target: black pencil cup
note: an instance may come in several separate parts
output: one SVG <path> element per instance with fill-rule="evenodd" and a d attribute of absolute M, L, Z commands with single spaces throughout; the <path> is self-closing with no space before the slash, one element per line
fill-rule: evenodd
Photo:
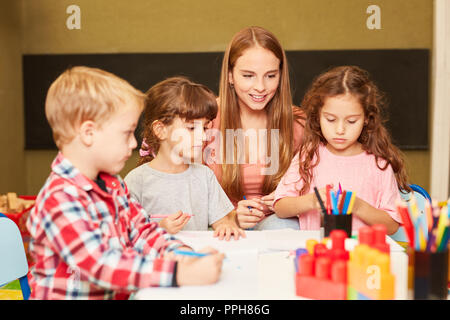
<path fill-rule="evenodd" d="M 332 214 L 326 214 L 325 212 L 324 217 L 324 236 L 328 238 L 331 232 L 332 231 L 338 229 L 343 230 L 346 232 L 348 237 L 351 237 L 352 233 L 352 214 L 340 214 L 336 215 Z"/>
<path fill-rule="evenodd" d="M 414 300 L 446 300 L 448 295 L 448 268 L 449 256 L 448 258 L 449 250 L 438 252 L 416 251 L 414 253 Z"/>

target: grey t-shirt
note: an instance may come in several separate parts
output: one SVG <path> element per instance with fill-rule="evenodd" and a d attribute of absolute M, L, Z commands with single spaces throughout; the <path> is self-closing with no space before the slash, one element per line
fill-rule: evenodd
<path fill-rule="evenodd" d="M 155 214 L 172 214 L 182 210 L 184 213 L 195 214 L 183 228 L 184 230 L 207 231 L 208 227 L 225 216 L 235 208 L 219 184 L 213 171 L 206 166 L 199 164 L 191 164 L 187 170 L 181 173 L 173 174 L 166 173 L 155 170 L 146 163 L 129 172 L 124 180 L 127 185 L 132 197 L 136 199 L 150 215 Z M 162 219 L 155 219 L 156 222 Z"/>

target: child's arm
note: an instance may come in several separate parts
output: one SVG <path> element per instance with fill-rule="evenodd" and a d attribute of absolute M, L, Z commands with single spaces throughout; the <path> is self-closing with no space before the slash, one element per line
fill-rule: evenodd
<path fill-rule="evenodd" d="M 354 206 L 352 211 L 364 222 L 369 225 L 378 224 L 380 223 L 386 226 L 388 235 L 394 234 L 398 230 L 401 219 L 396 209 L 396 200 L 400 199 L 400 196 L 396 179 L 392 168 L 389 164 L 385 170 L 379 170 L 380 176 L 378 182 L 375 186 L 378 190 L 374 191 L 377 195 L 376 205 L 372 205 L 358 197 L 355 198 Z"/>
<path fill-rule="evenodd" d="M 81 195 L 70 194 L 61 190 L 53 192 L 46 200 L 39 214 L 45 236 L 43 242 L 52 250 L 60 255 L 64 262 L 73 269 L 79 270 L 81 275 L 90 282 L 102 288 L 110 290 L 125 290 L 130 291 L 151 286 L 169 286 L 173 284 L 174 272 L 176 261 L 159 258 L 156 251 L 179 247 L 183 245 L 180 241 L 172 241 L 169 235 L 160 230 L 156 231 L 153 224 L 145 230 L 141 230 L 144 234 L 146 231 L 155 244 L 149 254 L 143 254 L 125 245 L 116 245 L 111 247 L 111 236 L 104 233 L 99 223 L 91 220 L 89 210 L 90 200 Z"/>
<path fill-rule="evenodd" d="M 392 235 L 397 231 L 399 227 L 399 223 L 394 220 L 386 211 L 379 209 L 375 208 L 365 201 L 358 197 L 356 197 L 353 209 L 353 213 L 357 216 L 364 222 L 369 225 L 378 224 L 382 224 L 386 226 L 388 235 Z"/>
<path fill-rule="evenodd" d="M 146 254 L 152 250 L 156 250 L 159 254 L 163 254 L 167 251 L 170 251 L 184 244 L 162 228 L 157 228 L 161 225 L 155 222 L 151 222 L 148 214 L 136 200 L 132 197 L 128 196 L 131 217 L 130 222 L 130 228 L 129 235 L 134 248 Z M 156 239 L 161 236 L 161 239 Z"/>
<path fill-rule="evenodd" d="M 221 219 L 217 221 L 211 225 L 214 231 L 214 237 L 219 237 L 220 241 L 224 239 L 228 241 L 231 237 L 231 235 L 234 235 L 235 240 L 238 240 L 240 236 L 246 238 L 244 230 L 237 225 L 235 215 L 235 211 L 233 210 L 227 215 Z"/>
<path fill-rule="evenodd" d="M 274 207 L 275 212 L 278 217 L 283 218 L 288 218 L 300 215 L 305 212 L 312 210 L 321 210 L 320 205 L 314 193 L 310 193 L 302 196 L 290 197 L 290 196 L 282 198 L 275 202 Z M 324 188 L 319 190 L 320 195 L 322 199 L 326 199 L 326 189 Z"/>
<path fill-rule="evenodd" d="M 221 241 L 224 237 L 228 241 L 233 233 L 236 241 L 241 237 L 245 237 L 245 232 L 237 225 L 236 218 L 236 213 L 233 205 L 220 185 L 213 171 L 205 167 L 206 171 L 206 177 L 208 185 L 208 221 L 212 222 L 211 226 L 214 230 L 214 237 L 218 236 Z"/>
<path fill-rule="evenodd" d="M 160 221 L 159 224 L 162 228 L 166 229 L 168 233 L 173 234 L 175 234 L 179 232 L 187 223 L 190 219 L 191 216 L 188 214 L 184 214 L 181 210 L 176 213 L 172 214 L 165 218 Z"/>

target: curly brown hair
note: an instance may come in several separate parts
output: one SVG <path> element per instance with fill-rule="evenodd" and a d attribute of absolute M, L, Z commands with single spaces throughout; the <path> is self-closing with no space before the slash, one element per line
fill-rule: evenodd
<path fill-rule="evenodd" d="M 322 133 L 320 125 L 320 113 L 326 98 L 346 94 L 355 95 L 364 110 L 365 124 L 358 140 L 361 144 L 364 151 L 375 156 L 377 166 L 381 170 L 385 170 L 390 164 L 394 172 L 399 189 L 403 192 L 411 190 L 407 182 L 408 178 L 402 152 L 392 143 L 390 135 L 384 124 L 386 120 L 383 111 L 387 103 L 384 93 L 379 90 L 366 71 L 356 66 L 340 66 L 331 69 L 315 78 L 303 99 L 301 106 L 306 115 L 306 121 L 303 142 L 299 154 L 300 160 L 299 173 L 305 183 L 299 193 L 304 194 L 309 191 L 312 178 L 313 169 L 319 162 L 318 146 L 322 143 L 326 146 L 327 142 Z M 316 160 L 313 164 L 314 157 Z"/>
<path fill-rule="evenodd" d="M 160 145 L 160 141 L 153 131 L 153 122 L 157 120 L 161 121 L 165 125 L 170 125 L 177 116 L 188 121 L 198 119 L 205 118 L 211 121 L 217 116 L 218 108 L 214 93 L 207 87 L 201 84 L 194 83 L 185 77 L 178 76 L 169 78 L 154 85 L 146 93 L 146 101 L 143 116 L 143 130 L 141 134 L 143 141 L 143 146 L 140 148 L 144 151 L 149 151 L 149 155 L 141 156 L 138 161 L 138 166 L 151 161 L 158 152 Z"/>

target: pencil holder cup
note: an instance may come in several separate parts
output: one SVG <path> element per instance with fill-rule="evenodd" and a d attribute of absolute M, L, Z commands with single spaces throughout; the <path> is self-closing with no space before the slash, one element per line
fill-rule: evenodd
<path fill-rule="evenodd" d="M 414 300 L 446 300 L 448 295 L 448 274 L 449 252 L 448 250 L 439 252 L 415 251 L 414 254 Z"/>
<path fill-rule="evenodd" d="M 324 235 L 325 237 L 329 237 L 330 233 L 334 230 L 338 229 L 343 230 L 346 232 L 348 237 L 351 237 L 352 233 L 352 214 L 337 214 L 339 215 L 331 214 L 326 214 L 325 212 L 324 219 Z"/>

